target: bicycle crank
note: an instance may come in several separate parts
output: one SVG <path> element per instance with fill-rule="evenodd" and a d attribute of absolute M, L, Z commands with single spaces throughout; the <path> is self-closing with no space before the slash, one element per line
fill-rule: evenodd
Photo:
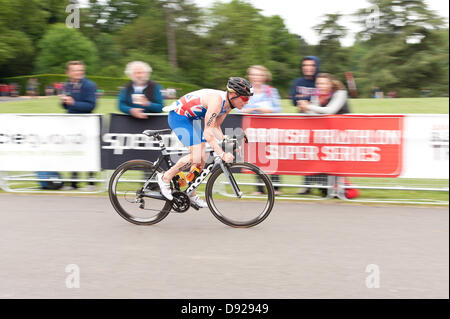
<path fill-rule="evenodd" d="M 178 191 L 176 191 L 172 193 L 173 198 L 172 205 L 172 209 L 177 212 L 179 213 L 183 213 L 190 209 L 190 205 L 191 207 L 191 202 L 188 195 L 186 193 Z"/>

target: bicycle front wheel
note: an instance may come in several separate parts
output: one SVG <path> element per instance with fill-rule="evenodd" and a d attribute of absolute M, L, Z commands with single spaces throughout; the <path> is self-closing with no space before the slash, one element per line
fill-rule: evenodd
<path fill-rule="evenodd" d="M 154 165 L 150 162 L 143 160 L 134 160 L 125 163 L 118 167 L 111 177 L 109 185 L 109 194 L 110 200 L 114 208 L 119 215 L 129 222 L 138 225 L 152 225 L 157 223 L 164 219 L 171 212 L 172 204 L 168 201 L 152 198 L 142 195 L 156 194 L 160 194 L 160 189 L 157 183 Z M 142 189 L 152 174 L 153 176 L 145 189 Z M 157 172 L 163 171 L 158 168 Z"/>
<path fill-rule="evenodd" d="M 220 169 L 216 170 L 209 179 L 206 187 L 205 194 L 209 208 L 215 217 L 225 224 L 234 227 L 240 227 L 245 228 L 257 225 L 267 218 L 273 208 L 274 202 L 274 189 L 271 181 L 267 175 L 258 167 L 249 163 L 233 163 L 228 166 L 228 171 L 232 176 L 239 188 L 240 194 L 236 194 L 235 190 L 232 186 L 233 181 Z"/>

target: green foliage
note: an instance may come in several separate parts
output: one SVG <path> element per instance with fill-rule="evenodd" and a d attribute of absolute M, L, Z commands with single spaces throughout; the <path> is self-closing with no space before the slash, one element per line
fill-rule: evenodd
<path fill-rule="evenodd" d="M 357 77 L 363 77 L 365 95 L 374 87 L 379 87 L 385 91 L 396 91 L 401 96 L 419 96 L 422 89 L 432 89 L 432 95 L 439 95 L 448 94 L 448 84 L 446 91 L 442 85 L 446 81 L 443 77 L 448 76 L 448 39 L 438 35 L 436 30 L 442 25 L 442 20 L 429 10 L 424 2 L 420 0 L 371 0 L 370 2 L 379 8 L 380 15 L 379 24 L 367 24 L 369 10 L 361 10 L 356 13 L 359 18 L 359 23 L 364 27 L 363 31 L 359 34 L 359 38 L 364 40 L 366 46 L 370 49 L 361 58 L 361 68 L 357 73 Z M 446 58 L 446 63 L 441 61 Z"/>
<path fill-rule="evenodd" d="M 34 52 L 34 48 L 31 40 L 27 35 L 20 31 L 10 30 L 4 30 L 0 25 L 0 77 L 8 74 L 23 73 L 21 74 L 31 73 L 31 65 L 27 63 L 23 63 L 23 61 L 28 61 L 32 59 Z"/>
<path fill-rule="evenodd" d="M 345 72 L 349 70 L 349 50 L 342 47 L 340 41 L 347 33 L 347 29 L 339 24 L 339 21 L 343 15 L 337 14 L 326 14 L 323 19 L 323 21 L 314 27 L 314 28 L 321 39 L 319 44 L 315 48 L 315 53 L 321 60 L 321 71 L 333 74 L 340 80 L 344 81 L 345 77 Z"/>
<path fill-rule="evenodd" d="M 63 24 L 56 24 L 51 26 L 46 34 L 39 42 L 38 46 L 41 51 L 36 61 L 36 73 L 61 73 L 65 71 L 65 66 L 68 61 L 75 60 L 80 60 L 84 61 L 87 67 L 87 71 L 92 73 L 96 71 L 98 67 L 98 57 L 97 50 L 94 44 L 77 30 L 72 28 L 68 28 Z"/>
<path fill-rule="evenodd" d="M 355 44 L 350 47 L 342 47 L 341 42 L 347 31 L 341 24 L 341 14 L 324 12 L 324 18 L 314 27 L 320 38 L 319 45 L 311 46 L 299 35 L 290 33 L 280 16 L 265 16 L 247 0 L 228 0 L 216 3 L 206 10 L 201 9 L 191 0 L 88 0 L 89 6 L 81 9 L 81 30 L 69 29 L 63 24 L 68 14 L 64 8 L 75 0 L 0 0 L 0 78 L 35 73 L 63 73 L 67 61 L 76 59 L 86 61 L 89 74 L 118 78 L 122 77 L 126 64 L 134 60 L 143 60 L 154 68 L 152 79 L 192 83 L 201 87 L 222 88 L 228 76 L 245 76 L 248 67 L 255 64 L 265 65 L 273 74 L 273 84 L 286 97 L 288 87 L 292 80 L 300 75 L 300 60 L 307 55 L 317 55 L 321 60 L 323 70 L 331 73 L 345 82 L 345 71 L 353 71 L 360 96 L 369 96 L 373 87 L 380 87 L 384 92 L 395 91 L 401 96 L 418 96 L 423 89 L 430 89 L 432 96 L 448 95 L 448 28 L 444 29 L 443 19 L 429 9 L 424 0 L 368 0 L 370 5 L 379 8 L 380 16 L 379 20 L 374 19 L 373 11 L 363 7 L 354 14 L 362 30 L 357 36 Z"/>

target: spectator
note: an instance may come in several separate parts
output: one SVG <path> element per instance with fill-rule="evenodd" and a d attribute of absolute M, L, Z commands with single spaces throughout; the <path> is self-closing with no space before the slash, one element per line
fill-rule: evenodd
<path fill-rule="evenodd" d="M 250 97 L 248 104 L 243 107 L 242 112 L 244 113 L 251 114 L 274 113 L 281 113 L 281 103 L 278 90 L 266 84 L 272 80 L 272 76 L 269 70 L 263 66 L 259 65 L 253 65 L 247 71 L 247 76 L 254 90 L 254 95 Z M 280 183 L 279 175 L 271 175 L 272 182 L 278 184 Z M 254 195 L 263 195 L 263 186 L 257 186 L 257 191 Z M 277 186 L 275 187 L 275 195 L 282 195 Z"/>
<path fill-rule="evenodd" d="M 317 95 L 311 97 L 311 101 L 305 101 L 307 100 L 300 101 L 300 110 L 308 114 L 342 114 L 349 113 L 349 109 L 347 99 L 348 94 L 344 84 L 337 80 L 331 75 L 326 73 L 319 73 L 316 78 Z M 323 174 L 315 175 L 315 177 L 319 183 L 327 184 L 327 175 Z M 321 189 L 322 195 L 327 197 L 327 189 Z M 310 191 L 309 187 L 301 194 L 308 194 Z"/>
<path fill-rule="evenodd" d="M 302 111 L 308 114 L 342 114 L 349 113 L 349 109 L 347 100 L 348 96 L 347 91 L 343 83 L 337 80 L 331 75 L 327 73 L 319 73 L 316 78 L 317 95 L 313 96 L 310 101 L 302 100 L 304 101 L 299 101 L 299 106 Z"/>
<path fill-rule="evenodd" d="M 27 82 L 27 89 L 26 87 L 27 94 L 28 96 L 35 97 L 39 95 L 39 83 L 37 79 L 35 78 L 30 78 Z"/>
<path fill-rule="evenodd" d="M 92 113 L 92 112 L 96 106 L 96 84 L 85 78 L 85 66 L 83 62 L 79 61 L 72 61 L 67 63 L 67 68 L 66 73 L 70 79 L 63 87 L 63 93 L 60 97 L 62 105 L 70 114 L 79 114 Z M 70 186 L 64 187 L 64 190 L 71 190 L 78 189 L 77 181 L 73 181 Z M 89 185 L 82 190 L 91 191 L 96 190 L 95 183 L 89 181 Z M 78 179 L 78 173 L 76 172 L 72 172 L 72 179 Z M 89 178 L 94 178 L 94 172 L 89 172 Z"/>
<path fill-rule="evenodd" d="M 15 97 L 19 96 L 19 88 L 17 83 L 11 83 L 9 86 L 9 94 L 11 97 Z"/>
<path fill-rule="evenodd" d="M 54 95 L 54 87 L 51 85 L 47 85 L 45 89 L 45 92 L 46 96 L 50 96 Z"/>
<path fill-rule="evenodd" d="M 59 82 L 55 82 L 53 85 L 54 89 L 55 90 L 57 95 L 58 95 L 62 94 L 63 88 L 63 83 Z"/>
<path fill-rule="evenodd" d="M 154 82 L 149 80 L 152 70 L 152 68 L 146 63 L 138 61 L 134 61 L 129 63 L 126 68 L 125 73 L 132 81 L 119 93 L 119 108 L 122 112 L 139 119 L 144 119 L 148 117 L 143 113 L 161 113 L 163 106 L 163 98 L 161 92 L 161 86 Z"/>
<path fill-rule="evenodd" d="M 0 84 L 0 96 L 8 96 L 8 92 L 9 88 L 8 86 L 4 84 Z"/>
<path fill-rule="evenodd" d="M 295 107 L 297 107 L 299 112 L 301 112 L 300 107 L 300 101 L 305 100 L 310 100 L 312 96 L 316 94 L 315 81 L 316 77 L 319 72 L 320 68 L 320 60 L 315 56 L 307 56 L 302 60 L 301 67 L 304 78 L 298 78 L 293 81 L 290 94 L 291 94 L 292 100 Z M 314 183 L 314 177 L 310 176 L 305 176 L 305 184 L 309 185 Z M 307 188 L 301 191 L 297 194 L 302 195 L 309 194 L 310 190 L 311 189 Z"/>
<path fill-rule="evenodd" d="M 295 79 L 292 84 L 291 88 L 291 92 L 292 99 L 294 106 L 299 107 L 299 101 L 304 100 L 308 100 L 314 95 L 316 91 L 315 86 L 315 81 L 316 77 L 319 72 L 320 68 L 320 61 L 318 57 L 312 56 L 306 56 L 302 61 L 302 72 L 304 77 Z"/>

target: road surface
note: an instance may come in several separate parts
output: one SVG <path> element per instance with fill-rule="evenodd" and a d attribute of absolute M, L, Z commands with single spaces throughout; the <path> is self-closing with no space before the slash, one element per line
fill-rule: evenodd
<path fill-rule="evenodd" d="M 272 213 L 266 221 L 252 229 L 234 229 L 219 223 L 207 209 L 170 215 L 158 225 L 143 227 L 128 223 L 115 213 L 106 197 L 79 197 L 0 194 L 0 256 L 0 298 L 239 298 L 449 298 L 449 213 L 447 208 L 422 207 L 373 206 L 315 203 L 289 203 L 277 202 Z M 230 202 L 230 209 L 236 209 L 236 203 Z"/>

